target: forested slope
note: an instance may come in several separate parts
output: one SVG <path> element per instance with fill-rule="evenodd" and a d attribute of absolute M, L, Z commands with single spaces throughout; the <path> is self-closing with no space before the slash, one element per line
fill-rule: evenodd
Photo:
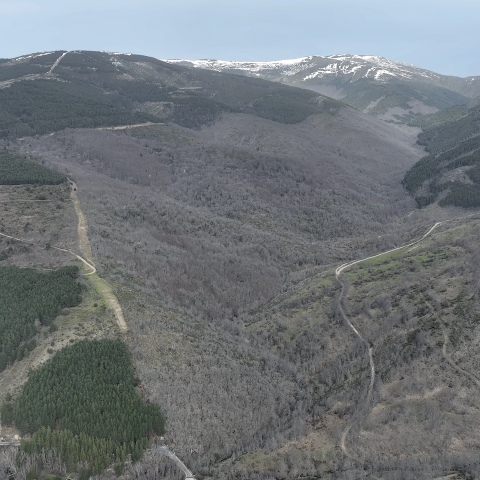
<path fill-rule="evenodd" d="M 4 369 L 8 364 L 21 359 L 36 346 L 34 338 L 39 327 L 50 325 L 61 308 L 75 306 L 80 302 L 81 285 L 76 281 L 78 267 L 66 267 L 50 273 L 45 274 L 29 269 L 20 269 L 16 267 L 0 267 L 0 286 L 2 293 L 0 300 L 0 336 L 1 340 L 0 351 L 0 371 Z"/>
<path fill-rule="evenodd" d="M 78 305 L 81 300 L 82 286 L 77 282 L 78 270 L 76 266 L 66 267 L 47 273 L 34 270 L 0 265 L 0 339 L 0 371 L 4 370 L 8 365 L 26 356 L 36 345 L 35 337 L 42 327 L 49 326 L 62 308 Z M 48 168 L 13 151 L 2 148 L 0 152 L 0 185 L 57 185 L 66 181 L 66 177 Z M 15 251 L 11 245 L 0 251 L 0 263 Z M 6 229 L 4 223 L 1 228 Z"/>
<path fill-rule="evenodd" d="M 41 135 L 70 127 L 79 128 L 122 125 L 140 123 L 157 119 L 147 114 L 134 113 L 125 108 L 114 97 L 106 97 L 100 89 L 85 85 L 79 82 L 70 83 L 39 79 L 40 80 L 18 82 L 7 88 L 0 89 L 0 102 L 2 106 L 0 113 L 0 137 L 5 138 L 28 136 L 37 134 Z"/>
<path fill-rule="evenodd" d="M 23 443 L 21 449 L 27 453 L 41 453 L 42 449 L 58 450 L 67 466 L 67 471 L 76 471 L 78 463 L 88 465 L 94 473 L 100 473 L 115 460 L 120 470 L 127 454 L 131 454 L 134 462 L 140 458 L 150 435 L 163 433 L 165 421 L 158 407 L 153 404 L 144 404 L 135 388 L 136 384 L 132 370 L 129 355 L 122 341 L 105 339 L 97 341 L 84 340 L 61 350 L 45 365 L 31 373 L 20 395 L 12 402 L 6 402 L 1 408 L 2 424 L 14 423 L 22 434 L 33 434 L 32 440 Z"/>
<path fill-rule="evenodd" d="M 58 332 L 46 330 L 36 337 L 40 346 L 28 357 L 9 366 L 0 376 L 1 388 L 39 349 L 36 366 L 52 359 L 31 374 L 23 389 L 17 380 L 1 416 L 34 438 L 22 447 L 37 462 L 44 447 L 61 451 L 63 472 L 77 469 L 81 479 L 112 464 L 119 474 L 128 453 L 137 461 L 148 440 L 165 430 L 171 446 L 199 477 L 220 479 L 359 478 L 366 474 L 383 478 L 432 478 L 453 469 L 471 470 L 477 443 L 475 394 L 470 384 L 442 369 L 442 327 L 433 316 L 440 310 L 450 339 L 475 343 L 476 273 L 475 227 L 448 233 L 397 257 L 359 266 L 346 276 L 352 286 L 344 308 L 372 344 L 380 366 L 369 420 L 357 423 L 348 439 L 348 449 L 366 461 L 355 464 L 338 448 L 343 430 L 358 416 L 370 370 L 366 348 L 337 316 L 338 285 L 334 281 L 333 265 L 390 248 L 422 235 L 432 226 L 425 210 L 411 213 L 414 204 L 400 181 L 421 155 L 410 133 L 314 93 L 245 77 L 190 70 L 139 56 L 89 52 L 69 52 L 48 79 L 31 82 L 71 89 L 83 84 L 77 106 L 110 105 L 111 120 L 120 119 L 115 112 L 146 112 L 153 124 L 119 130 L 71 128 L 48 135 L 6 140 L 17 161 L 34 156 L 36 166 L 46 166 L 73 179 L 88 222 L 88 232 L 97 271 L 110 283 L 123 308 L 130 332 L 123 337 L 129 352 L 118 342 L 113 317 L 86 276 L 81 304 L 61 310 L 54 323 Z M 1 213 L 1 229 L 46 244 L 61 241 L 76 252 L 76 236 L 67 237 L 56 214 L 69 208 L 64 185 L 1 185 L 0 200 L 12 200 Z M 34 262 L 51 251 L 30 246 L 22 253 L 16 244 L 4 262 Z M 474 107 L 460 108 L 439 118 L 425 119 L 429 129 L 467 118 Z M 132 478 L 160 478 L 148 458 L 126 469 Z M 455 153 L 441 152 L 442 162 L 472 161 L 473 144 L 461 143 Z M 457 128 L 462 142 L 475 142 L 475 137 L 462 138 L 464 127 Z M 77 216 L 69 218 L 69 228 L 77 229 Z M 449 431 L 459 439 L 448 445 Z M 423 373 L 435 368 L 435 380 Z"/>
<path fill-rule="evenodd" d="M 260 449 L 218 466 L 218 478 L 353 478 L 407 479 L 411 480 L 441 478 L 449 474 L 461 479 L 476 478 L 480 472 L 478 459 L 479 387 L 477 372 L 479 327 L 476 316 L 479 307 L 478 244 L 480 222 L 478 217 L 443 223 L 433 236 L 416 245 L 354 266 L 341 274 L 347 286 L 343 307 L 349 319 L 371 346 L 376 369 L 376 378 L 370 402 L 365 404 L 370 377 L 367 349 L 335 310 L 335 288 L 333 270 L 309 279 L 296 290 L 279 297 L 254 313 L 242 333 L 250 341 L 267 347 L 302 375 L 303 402 L 313 427 L 280 447 Z M 338 447 L 341 434 L 352 424 L 347 440 L 349 456 L 345 457 Z M 418 230 L 419 237 L 427 230 Z"/>
<path fill-rule="evenodd" d="M 86 128 L 135 124 L 149 122 L 172 122 L 188 128 L 199 129 L 202 125 L 211 124 L 222 114 L 240 111 L 288 124 L 301 122 L 311 115 L 336 111 L 341 104 L 317 93 L 262 80 L 204 71 L 196 71 L 140 55 L 111 54 L 104 52 L 75 51 L 66 53 L 53 72 L 45 72 L 52 56 L 60 57 L 65 52 L 55 52 L 49 55 L 39 57 L 43 63 L 39 65 L 26 58 L 0 61 L 0 78 L 4 78 L 4 84 L 0 84 L 0 138 L 12 138 L 53 132 L 69 128 Z"/>
<path fill-rule="evenodd" d="M 143 402 L 137 388 L 140 382 L 134 376 L 130 356 L 123 341 L 97 338 L 110 334 L 112 320 L 94 283 L 79 279 L 79 267 L 74 265 L 59 267 L 56 262 L 71 264 L 75 246 L 70 246 L 71 250 L 41 243 L 42 234 L 47 232 L 58 242 L 65 218 L 56 218 L 55 211 L 64 209 L 66 177 L 34 160 L 5 148 L 0 151 L 0 198 L 7 196 L 8 200 L 1 212 L 0 225 L 3 232 L 1 237 L 0 266 L 0 403 L 0 435 L 16 431 L 30 439 L 21 446 L 22 454 L 0 471 L 17 471 L 19 478 L 36 478 L 46 473 L 79 471 L 81 477 L 86 479 L 93 473 L 99 473 L 114 464 L 118 474 L 122 471 L 127 458 L 136 462 L 142 455 L 151 438 L 163 433 L 165 420 L 157 405 Z M 53 250 L 66 254 L 67 259 L 54 258 L 45 272 L 29 268 L 20 268 L 15 264 L 34 264 L 48 256 L 43 253 Z M 19 221 L 26 217 L 30 219 L 19 232 Z M 53 464 L 45 465 L 45 455 L 54 458 Z M 76 216 L 70 219 L 74 231 L 78 220 Z M 42 216 L 45 222 L 36 234 Z M 84 336 L 96 339 L 79 341 Z"/>
<path fill-rule="evenodd" d="M 306 395 L 303 378 L 271 349 L 245 338 L 243 332 L 252 312 L 300 279 L 325 269 L 325 265 L 351 256 L 356 249 L 366 252 L 391 243 L 390 238 L 378 238 L 386 224 L 411 210 L 412 203 L 399 184 L 405 170 L 419 158 L 410 136 L 401 130 L 346 107 L 313 115 L 300 124 L 284 124 L 245 113 L 224 113 L 214 124 L 195 131 L 172 125 L 153 125 L 120 131 L 78 129 L 16 142 L 15 149 L 38 157 L 61 172 L 67 170 L 79 185 L 79 197 L 89 222 L 89 235 L 98 271 L 116 290 L 130 329 L 127 339 L 138 376 L 149 398 L 165 410 L 167 434 L 174 449 L 193 471 L 201 475 L 214 474 L 211 466 L 232 455 L 237 456 L 261 448 L 274 448 L 308 432 L 310 400 Z M 330 281 L 325 291 L 326 311 L 335 288 Z M 327 356 L 335 363 L 335 347 Z"/>
<path fill-rule="evenodd" d="M 415 195 L 418 206 L 423 207 L 439 199 L 439 204 L 443 206 L 450 205 L 467 208 L 480 206 L 480 106 L 474 105 L 469 107 L 465 105 L 446 110 L 415 121 L 414 124 L 422 127 L 422 132 L 418 137 L 418 143 L 424 146 L 430 154 L 423 158 L 406 173 L 402 183 L 408 191 Z"/>
<path fill-rule="evenodd" d="M 243 132 L 243 146 L 252 142 L 241 117 L 233 116 L 204 131 L 204 141 L 216 138 L 217 146 L 203 144 L 199 135 L 172 127 L 148 126 L 129 133 L 73 131 L 16 145 L 53 164 L 74 170 L 76 180 L 88 190 L 82 200 L 89 217 L 93 246 L 99 268 L 117 288 L 132 333 L 128 343 L 140 379 L 149 397 L 166 409 L 166 430 L 177 452 L 193 471 L 207 478 L 288 479 L 294 477 L 341 478 L 346 470 L 353 479 L 367 474 L 386 479 L 428 479 L 455 471 L 467 478 L 478 470 L 476 389 L 474 383 L 443 362 L 444 326 L 449 339 L 447 348 L 464 369 L 474 371 L 476 337 L 478 229 L 475 223 L 457 223 L 415 249 L 360 266 L 345 275 L 352 285 L 346 304 L 347 313 L 374 346 L 379 378 L 368 418 L 352 432 L 348 449 L 362 460 L 345 459 L 337 445 L 344 428 L 355 416 L 370 378 L 366 349 L 336 315 L 335 299 L 338 292 L 332 269 L 325 265 L 297 264 L 287 256 L 282 260 L 290 276 L 285 286 L 297 283 L 297 289 L 259 303 L 251 310 L 253 291 L 242 297 L 242 285 L 256 278 L 264 289 L 272 273 L 264 267 L 280 263 L 252 250 L 259 244 L 272 255 L 279 246 L 326 251 L 328 242 L 303 236 L 289 210 L 274 223 L 274 213 L 245 220 L 246 227 L 226 215 L 237 203 L 226 194 L 246 195 L 218 187 L 194 191 L 198 171 L 215 172 L 221 187 L 236 170 L 255 173 L 246 185 L 273 208 L 274 203 L 258 180 L 261 173 L 276 186 L 288 181 L 289 170 L 263 172 L 247 162 L 258 146 L 278 145 L 278 131 L 268 131 L 265 123 L 250 126 L 262 138 L 247 151 L 232 148 Z M 246 307 L 235 310 L 229 305 L 213 304 L 226 279 L 232 283 L 227 295 Z M 43 429 L 35 436 L 50 446 L 54 435 Z M 287 201 L 304 197 L 288 183 Z M 205 147 L 202 163 L 191 161 L 200 146 Z M 240 260 L 250 268 L 250 277 L 242 277 Z M 410 233 L 408 238 L 421 236 L 431 224 Z M 141 460 L 134 471 L 145 472 L 148 464 Z M 403 241 L 399 231 L 390 239 L 398 245 Z M 364 175 L 379 174 L 379 162 Z M 416 214 L 403 219 L 413 229 Z M 343 259 L 355 257 L 346 247 Z M 310 126 L 317 139 L 320 125 Z M 62 439 L 78 441 L 64 433 Z M 229 210 L 223 210 L 226 195 Z M 195 284 L 186 283 L 193 278 L 200 280 Z"/>
<path fill-rule="evenodd" d="M 0 185 L 14 185 L 37 184 L 47 184 L 54 185 L 62 183 L 66 181 L 66 177 L 58 172 L 49 169 L 38 163 L 21 156 L 14 152 L 5 148 L 0 150 Z"/>

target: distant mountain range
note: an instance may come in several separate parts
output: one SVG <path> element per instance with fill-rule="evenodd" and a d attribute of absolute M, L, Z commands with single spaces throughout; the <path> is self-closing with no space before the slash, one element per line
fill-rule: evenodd
<path fill-rule="evenodd" d="M 104 52 L 72 51 L 59 51 L 33 54 L 12 59 L 0 59 L 0 137 L 17 137 L 49 133 L 69 127 L 76 128 L 96 127 L 155 122 L 173 122 L 183 127 L 196 129 L 213 122 L 223 113 L 247 113 L 285 124 L 298 123 L 315 114 L 332 112 L 341 107 L 341 103 L 312 91 L 288 86 L 255 78 L 193 69 L 166 62 L 147 56 Z"/>
<path fill-rule="evenodd" d="M 328 96 L 338 99 L 362 111 L 379 117 L 384 120 L 405 123 L 417 115 L 431 113 L 456 104 L 465 103 L 469 99 L 480 95 L 480 76 L 463 78 L 443 75 L 405 63 L 392 61 L 380 56 L 343 54 L 328 56 L 309 56 L 295 59 L 266 62 L 245 62 L 214 60 L 167 60 L 168 62 L 190 67 L 246 75 L 313 90 Z"/>

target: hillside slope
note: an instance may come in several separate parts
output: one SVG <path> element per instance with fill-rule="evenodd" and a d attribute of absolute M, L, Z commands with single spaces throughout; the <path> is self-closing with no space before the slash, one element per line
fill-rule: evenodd
<path fill-rule="evenodd" d="M 303 122 L 309 115 L 332 112 L 341 107 L 340 103 L 311 91 L 290 87 L 267 81 L 214 72 L 196 71 L 140 55 L 79 51 L 66 52 L 59 51 L 48 54 L 37 54 L 0 62 L 0 102 L 2 106 L 0 113 L 0 138 L 10 138 L 49 133 L 67 128 L 83 128 L 132 124 L 172 122 L 188 128 L 198 129 L 203 125 L 213 123 L 223 113 L 244 112 L 287 124 Z"/>
<path fill-rule="evenodd" d="M 88 234 L 97 272 L 110 284 L 123 309 L 129 330 L 123 337 L 128 346 L 142 396 L 160 406 L 166 417 L 166 434 L 173 448 L 198 477 L 259 479 L 308 477 L 358 478 L 359 469 L 392 480 L 401 469 L 403 443 L 395 444 L 391 435 L 381 451 L 382 426 L 391 418 L 372 423 L 373 446 L 390 457 L 379 460 L 366 442 L 355 445 L 354 435 L 347 440 L 350 452 L 368 459 L 359 465 L 345 459 L 339 446 L 342 432 L 357 414 L 369 369 L 365 346 L 342 324 L 336 312 L 339 289 L 334 279 L 334 265 L 385 250 L 422 235 L 430 225 L 427 211 L 412 212 L 415 203 L 400 183 L 405 173 L 425 152 L 415 142 L 418 129 L 394 126 L 316 93 L 258 79 L 192 69 L 139 56 L 98 52 L 57 52 L 18 61 L 38 63 L 47 77 L 25 79 L 23 69 L 0 92 L 18 93 L 32 109 L 14 120 L 36 132 L 38 112 L 65 112 L 64 121 L 47 128 L 48 134 L 22 137 L 8 132 L 2 146 L 32 157 L 74 181 L 88 225 Z M 474 266 L 475 255 L 466 248 L 445 253 L 441 242 L 432 246 L 434 260 L 425 252 L 406 252 L 393 279 L 372 265 L 350 280 L 370 304 L 364 307 L 353 288 L 345 308 L 359 322 L 386 359 L 399 341 L 407 348 L 397 365 L 380 378 L 387 383 L 395 373 L 432 366 L 423 357 L 439 360 L 432 342 L 414 331 L 424 323 L 413 309 L 419 298 L 403 299 L 413 287 L 431 273 L 432 282 L 450 268 L 456 272 L 452 293 L 458 296 L 461 274 L 474 286 L 475 273 L 455 269 L 465 261 Z M 85 300 L 57 320 L 60 332 L 40 337 L 38 350 L 0 374 L 0 385 L 16 395 L 30 368 L 49 357 L 49 341 L 57 348 L 84 338 L 119 336 L 112 317 L 87 278 Z M 1 228 L 54 244 L 56 229 L 76 248 L 74 230 L 63 216 L 61 206 L 12 204 L 3 212 Z M 445 424 L 464 442 L 445 462 L 445 469 L 474 450 L 475 434 L 471 442 L 459 432 L 460 413 Z M 22 251 L 15 243 L 10 256 L 1 262 L 24 265 L 52 255 L 51 249 Z M 161 478 L 158 465 L 147 456 L 143 464 L 127 467 L 132 478 Z M 30 200 L 26 186 L 19 192 L 7 185 L 0 190 L 7 200 Z M 391 288 L 396 299 L 391 309 L 375 297 Z M 432 452 L 441 441 L 423 445 L 430 465 L 439 459 Z M 477 404 L 464 402 L 470 409 L 468 419 L 474 429 Z M 401 277 L 408 289 L 400 292 L 390 281 Z M 142 125 L 120 124 L 125 115 L 132 116 Z M 66 95 L 43 95 L 52 85 Z M 415 432 L 420 443 L 425 437 L 422 423 Z M 416 463 L 419 457 L 410 450 L 406 462 Z M 412 478 L 421 478 L 421 469 L 412 467 Z M 83 128 L 67 122 L 88 119 Z M 391 312 L 385 327 L 380 311 Z M 69 113 L 70 98 L 78 101 Z M 74 212 L 68 202 L 70 221 Z"/>
<path fill-rule="evenodd" d="M 167 419 L 167 435 L 175 441 L 175 448 L 193 471 L 210 472 L 210 465 L 231 454 L 242 454 L 260 446 L 288 441 L 305 421 L 302 386 L 294 371 L 269 350 L 246 341 L 241 332 L 252 311 L 300 279 L 323 269 L 325 264 L 389 245 L 392 239 L 378 239 L 386 224 L 411 210 L 412 202 L 400 186 L 403 172 L 419 158 L 419 152 L 412 144 L 413 138 L 403 131 L 344 106 L 335 111 L 313 115 L 300 124 L 287 125 L 244 113 L 224 113 L 216 123 L 197 131 L 173 125 L 153 125 L 122 130 L 70 129 L 55 134 L 11 142 L 18 150 L 35 156 L 59 171 L 67 171 L 78 184 L 80 200 L 89 222 L 89 235 L 98 273 L 114 286 L 130 330 L 128 341 L 140 379 L 150 399 L 161 405 Z"/>
<path fill-rule="evenodd" d="M 473 101 L 469 104 L 453 107 L 417 120 L 414 124 L 423 128 L 418 137 L 418 143 L 424 145 L 429 154 L 417 162 L 405 175 L 403 183 L 407 190 L 416 196 L 416 200 L 419 207 L 424 207 L 437 201 L 442 206 L 452 205 L 467 208 L 480 206 L 480 106 L 477 101 Z"/>
<path fill-rule="evenodd" d="M 302 403 L 309 416 L 308 426 L 297 423 L 296 437 L 285 443 L 255 450 L 232 461 L 228 459 L 217 467 L 218 478 L 369 478 L 394 479 L 475 478 L 479 475 L 478 454 L 478 431 L 480 406 L 478 402 L 478 324 L 475 319 L 479 308 L 478 257 L 479 215 L 442 224 L 428 237 L 414 247 L 402 249 L 353 266 L 341 274 L 347 286 L 342 304 L 348 319 L 366 340 L 372 350 L 376 373 L 371 395 L 366 395 L 371 376 L 367 349 L 339 314 L 333 269 L 321 273 L 258 310 L 244 330 L 249 342 L 266 347 L 299 374 L 303 380 Z M 419 238 L 427 231 L 428 227 L 417 231 Z M 346 449 L 342 452 L 340 446 L 344 437 Z"/>

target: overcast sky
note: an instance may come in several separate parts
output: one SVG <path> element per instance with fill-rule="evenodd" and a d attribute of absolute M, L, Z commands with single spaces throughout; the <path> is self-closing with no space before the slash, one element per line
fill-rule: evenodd
<path fill-rule="evenodd" d="M 137 53 L 162 58 L 211 58 L 227 60 L 275 60 L 313 55 L 329 55 L 343 53 L 381 55 L 393 60 L 406 62 L 441 73 L 461 76 L 480 75 L 480 0 L 255 0 L 80 0 L 0 0 L 0 57 L 8 58 L 39 51 L 82 49 Z"/>

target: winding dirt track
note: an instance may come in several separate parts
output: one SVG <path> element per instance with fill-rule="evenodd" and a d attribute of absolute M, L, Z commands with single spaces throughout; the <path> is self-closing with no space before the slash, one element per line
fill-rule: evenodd
<path fill-rule="evenodd" d="M 434 224 L 420 239 L 382 253 L 368 257 L 364 259 L 348 262 L 343 264 L 336 268 L 335 273 L 336 280 L 341 286 L 341 292 L 337 302 L 338 309 L 342 317 L 360 340 L 367 346 L 370 366 L 370 381 L 366 398 L 362 405 L 359 409 L 367 410 L 371 399 L 375 382 L 375 365 L 373 356 L 374 346 L 364 338 L 357 328 L 351 323 L 342 306 L 342 302 L 347 292 L 346 284 L 341 280 L 340 276 L 343 271 L 348 268 L 359 263 L 367 261 L 381 256 L 393 252 L 416 245 L 428 236 L 440 225 L 446 221 L 442 221 Z M 345 456 L 353 459 L 357 459 L 349 453 L 346 444 L 347 438 L 356 420 L 354 419 L 346 428 L 343 432 L 341 438 L 340 446 Z"/>
<path fill-rule="evenodd" d="M 104 299 L 108 307 L 113 311 L 120 330 L 124 332 L 128 331 L 128 327 L 123 314 L 123 311 L 117 298 L 113 291 L 112 287 L 104 280 L 97 273 L 93 256 L 88 238 L 88 226 L 87 219 L 81 208 L 80 202 L 77 195 L 77 186 L 74 182 L 70 180 L 71 186 L 71 191 L 70 198 L 71 198 L 78 217 L 78 222 L 77 229 L 80 249 L 84 257 L 70 250 L 55 246 L 51 246 L 50 248 L 67 253 L 74 256 L 84 264 L 90 271 L 84 274 L 86 276 L 91 276 L 95 286 Z M 26 244 L 44 247 L 45 245 L 28 240 L 14 237 L 0 232 L 0 236 Z"/>
<path fill-rule="evenodd" d="M 70 254 L 74 256 L 79 260 L 83 262 L 86 266 L 93 271 L 84 274 L 85 276 L 95 274 L 96 270 L 95 266 L 74 252 L 70 250 L 57 247 L 53 246 L 50 248 L 57 250 Z M 0 236 L 7 238 L 12 239 L 19 242 L 31 245 L 39 246 L 44 247 L 43 244 L 36 243 L 29 240 L 22 239 L 5 234 L 1 233 L 0 232 Z"/>
<path fill-rule="evenodd" d="M 69 179 L 71 186 L 70 198 L 71 198 L 78 217 L 78 224 L 77 228 L 79 241 L 80 250 L 87 259 L 90 264 L 95 268 L 94 260 L 90 244 L 88 238 L 88 225 L 87 218 L 83 211 L 77 194 L 78 188 L 75 182 Z M 110 309 L 113 310 L 117 323 L 121 331 L 128 332 L 128 327 L 123 314 L 123 311 L 117 298 L 113 291 L 112 287 L 103 279 L 97 275 L 95 280 L 95 285 L 101 295 L 102 295 Z"/>

